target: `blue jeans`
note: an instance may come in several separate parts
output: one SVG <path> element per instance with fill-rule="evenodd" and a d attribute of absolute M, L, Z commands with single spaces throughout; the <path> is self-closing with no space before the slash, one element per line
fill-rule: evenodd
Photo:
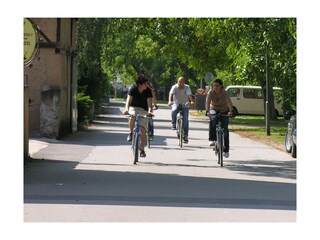
<path fill-rule="evenodd" d="M 172 110 L 171 114 L 172 120 L 172 125 L 176 125 L 177 115 L 180 109 L 182 109 L 182 113 L 184 121 L 183 122 L 183 126 L 184 134 L 188 136 L 189 124 L 189 108 L 187 107 L 183 107 L 176 104 L 175 104 L 173 105 L 172 106 Z"/>
<path fill-rule="evenodd" d="M 225 144 L 224 152 L 229 152 L 229 132 L 228 128 L 229 122 L 229 117 L 225 116 L 222 116 L 220 117 L 221 121 L 221 127 L 224 128 L 224 146 Z M 209 128 L 209 141 L 216 141 L 216 124 L 218 123 L 218 119 L 217 115 L 211 115 L 210 119 Z"/>

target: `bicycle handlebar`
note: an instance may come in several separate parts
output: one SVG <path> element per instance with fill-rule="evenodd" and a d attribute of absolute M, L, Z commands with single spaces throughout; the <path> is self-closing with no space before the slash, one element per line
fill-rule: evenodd
<path fill-rule="evenodd" d="M 210 114 L 209 116 L 207 112 L 207 116 L 209 117 L 215 115 L 218 117 L 230 117 L 228 118 L 232 117 L 232 116 L 228 114 L 216 113 L 212 114 L 208 113 Z"/>
<path fill-rule="evenodd" d="M 124 114 L 128 116 L 126 117 L 136 117 L 140 118 L 138 117 L 145 118 L 149 118 L 147 119 L 154 117 L 154 115 L 149 114 L 145 115 L 137 114 Z"/>
<path fill-rule="evenodd" d="M 219 113 L 215 115 L 221 116 L 230 117 L 232 117 L 228 114 L 225 114 Z"/>
<path fill-rule="evenodd" d="M 183 104 L 179 104 L 178 106 L 182 106 L 185 107 L 183 106 L 188 107 L 191 105 L 190 102 L 187 102 Z"/>
<path fill-rule="evenodd" d="M 177 104 L 178 106 L 187 107 L 191 105 L 191 103 L 189 102 L 187 102 L 183 104 Z M 176 103 L 170 102 L 172 103 L 168 106 L 171 106 L 175 104 Z"/>

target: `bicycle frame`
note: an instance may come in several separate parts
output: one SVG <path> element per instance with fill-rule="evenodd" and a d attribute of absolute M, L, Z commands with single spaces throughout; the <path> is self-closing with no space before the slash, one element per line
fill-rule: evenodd
<path fill-rule="evenodd" d="M 182 111 L 182 106 L 178 113 L 177 120 L 177 135 L 179 143 L 179 145 L 182 149 L 184 136 L 183 121 L 184 121 Z"/>
<path fill-rule="evenodd" d="M 217 139 L 215 149 L 215 154 L 218 155 L 218 165 L 219 163 L 222 168 L 223 164 L 223 158 L 224 140 L 224 128 L 222 128 L 221 123 L 220 115 L 218 115 L 218 124 L 216 126 L 216 133 Z"/>
<path fill-rule="evenodd" d="M 134 126 L 132 140 L 132 145 L 131 147 L 133 151 L 133 162 L 135 165 L 138 161 L 139 156 L 139 152 L 140 138 L 140 132 L 139 117 L 137 114 L 136 116 L 132 116 L 135 117 L 135 121 Z"/>
<path fill-rule="evenodd" d="M 177 134 L 179 145 L 182 148 L 183 145 L 184 133 L 185 135 L 183 127 L 184 125 L 184 120 L 182 112 L 184 107 L 187 107 L 191 104 L 188 102 L 184 104 L 179 104 L 178 107 L 177 122 L 176 124 Z"/>
<path fill-rule="evenodd" d="M 135 115 L 130 115 L 130 117 L 135 117 L 135 121 L 134 126 L 132 140 L 132 145 L 131 147 L 133 151 L 133 162 L 135 165 L 138 161 L 139 157 L 140 136 L 140 131 L 139 118 L 148 118 L 148 122 L 150 119 L 151 118 L 143 115 L 137 114 Z M 148 146 L 150 149 L 149 136 L 148 129 L 146 129 L 147 133 L 147 141 L 149 146 Z"/>
<path fill-rule="evenodd" d="M 214 150 L 216 155 L 218 156 L 218 163 L 222 168 L 223 164 L 223 152 L 225 143 L 224 140 L 224 129 L 221 125 L 221 117 L 224 116 L 230 117 L 227 115 L 223 115 L 225 114 L 218 113 L 217 115 L 216 113 L 217 121 L 218 121 L 216 125 L 216 142 Z"/>

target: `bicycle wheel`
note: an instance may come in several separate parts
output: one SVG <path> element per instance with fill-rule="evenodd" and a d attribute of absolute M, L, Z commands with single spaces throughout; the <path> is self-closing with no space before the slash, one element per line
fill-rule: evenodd
<path fill-rule="evenodd" d="M 147 145 L 148 149 L 150 149 L 151 139 L 150 141 L 151 137 L 150 139 L 150 135 L 151 134 L 147 133 Z"/>
<path fill-rule="evenodd" d="M 148 119 L 147 132 L 146 136 L 147 134 L 147 145 L 150 150 L 151 139 L 150 136 L 150 119 Z"/>
<path fill-rule="evenodd" d="M 134 135 L 133 142 L 134 140 L 133 147 L 133 162 L 135 165 L 138 161 L 139 153 L 139 133 L 135 133 Z"/>
<path fill-rule="evenodd" d="M 178 132 L 179 146 L 182 147 L 183 145 L 183 133 L 182 122 L 183 124 L 182 120 L 183 122 L 182 118 L 179 118 L 178 121 Z"/>
<path fill-rule="evenodd" d="M 220 166 L 220 155 L 219 148 L 220 150 L 219 145 L 220 144 L 218 139 L 219 139 L 218 135 L 217 138 L 215 149 L 216 147 L 215 152 L 218 158 L 218 163 Z"/>
<path fill-rule="evenodd" d="M 223 164 L 223 136 L 222 132 L 219 131 L 218 136 L 217 143 L 218 141 L 218 165 L 219 163 L 222 168 Z"/>

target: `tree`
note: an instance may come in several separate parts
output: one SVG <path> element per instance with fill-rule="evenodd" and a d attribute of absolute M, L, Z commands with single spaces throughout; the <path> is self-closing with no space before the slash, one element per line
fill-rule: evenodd
<path fill-rule="evenodd" d="M 104 19 L 85 19 L 81 20 L 79 35 L 81 39 L 80 43 L 81 61 L 80 68 L 82 85 L 87 86 L 89 94 L 94 95 L 95 91 L 90 90 L 89 85 L 93 85 L 94 90 L 104 82 L 101 76 L 105 76 L 105 81 L 110 82 L 118 76 L 127 84 L 133 84 L 136 77 L 139 73 L 143 73 L 149 77 L 155 87 L 165 89 L 166 94 L 179 75 L 184 75 L 193 89 L 197 88 L 207 72 L 215 72 L 218 77 L 224 79 L 225 85 L 233 84 L 260 85 L 265 89 L 266 62 L 267 44 L 268 42 L 268 50 L 271 81 L 272 86 L 279 86 L 284 89 L 285 101 L 286 105 L 295 104 L 296 83 L 296 19 L 290 18 L 106 18 Z"/>
<path fill-rule="evenodd" d="M 226 20 L 226 26 L 231 40 L 227 50 L 230 61 L 231 59 L 230 71 L 235 79 L 237 79 L 237 83 L 243 84 L 254 83 L 258 84 L 265 89 L 266 85 L 265 77 L 266 73 L 266 54 L 268 54 L 270 60 L 269 65 L 269 71 L 271 80 L 270 87 L 275 86 L 283 87 L 284 93 L 284 107 L 287 108 L 290 103 L 295 106 L 296 102 L 296 25 L 296 20 L 284 18 L 261 18 L 257 19 L 230 19 Z M 271 105 L 272 113 L 274 114 L 273 97 L 273 91 L 269 97 Z M 271 118 L 276 118 L 273 114 Z"/>
<path fill-rule="evenodd" d="M 110 85 L 106 74 L 102 71 L 101 52 L 101 47 L 102 31 L 104 24 L 104 19 L 89 18 L 89 19 L 78 19 L 77 43 L 78 53 L 77 59 L 78 65 L 78 83 L 80 92 L 82 92 L 87 95 L 94 101 L 96 106 L 100 105 L 101 100 L 106 92 L 110 87 Z"/>

